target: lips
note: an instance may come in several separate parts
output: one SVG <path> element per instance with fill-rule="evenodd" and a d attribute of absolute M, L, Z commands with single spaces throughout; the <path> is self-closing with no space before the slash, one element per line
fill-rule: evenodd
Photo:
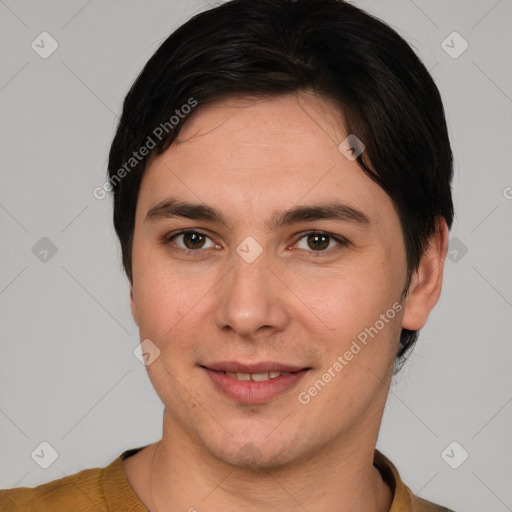
<path fill-rule="evenodd" d="M 307 368 L 298 366 L 294 366 L 273 362 L 264 362 L 243 364 L 238 362 L 230 361 L 226 361 L 224 362 L 220 362 L 203 365 L 201 365 L 211 370 L 223 372 L 244 373 L 254 374 L 257 373 L 267 373 L 271 372 L 288 373 L 296 372 Z"/>
<path fill-rule="evenodd" d="M 282 375 L 290 375 L 292 372 L 285 372 L 272 371 L 268 372 L 254 373 L 232 372 L 220 372 L 232 378 L 242 381 L 246 381 L 251 380 L 257 382 L 263 381 L 271 379 L 276 378 Z"/>
<path fill-rule="evenodd" d="M 310 368 L 289 365 L 273 362 L 265 362 L 245 364 L 231 361 L 200 365 L 208 375 L 218 391 L 235 401 L 250 404 L 261 404 L 266 403 L 295 386 L 298 382 Z"/>

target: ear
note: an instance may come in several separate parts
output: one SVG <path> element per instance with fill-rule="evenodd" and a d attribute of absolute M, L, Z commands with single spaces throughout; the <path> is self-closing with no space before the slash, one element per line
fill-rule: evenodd
<path fill-rule="evenodd" d="M 404 302 L 404 314 L 402 320 L 402 327 L 411 330 L 419 330 L 424 326 L 431 311 L 437 302 L 441 293 L 442 285 L 444 264 L 448 247 L 448 228 L 444 218 L 438 217 L 436 221 L 436 230 L 430 239 L 429 244 L 422 256 L 418 269 L 413 273 L 406 298 Z"/>
<path fill-rule="evenodd" d="M 134 321 L 137 325 L 138 327 L 139 323 L 138 308 L 133 288 L 133 284 L 131 284 L 130 287 L 130 303 L 131 313 Z"/>

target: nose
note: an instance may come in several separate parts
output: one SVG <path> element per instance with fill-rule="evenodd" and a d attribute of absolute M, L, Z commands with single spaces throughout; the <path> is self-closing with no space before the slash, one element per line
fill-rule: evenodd
<path fill-rule="evenodd" d="M 218 328 L 224 331 L 231 330 L 237 333 L 240 337 L 249 338 L 260 335 L 262 331 L 280 331 L 284 329 L 289 321 L 290 313 L 286 306 L 289 291 L 280 279 L 276 277 L 276 270 L 264 251 L 255 261 L 248 263 L 242 258 L 235 254 L 232 270 L 225 277 L 216 288 L 217 298 L 217 306 L 215 312 L 215 321 Z"/>

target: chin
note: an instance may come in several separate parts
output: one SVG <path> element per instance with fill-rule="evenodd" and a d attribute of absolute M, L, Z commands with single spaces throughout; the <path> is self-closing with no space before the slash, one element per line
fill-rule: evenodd
<path fill-rule="evenodd" d="M 222 453 L 218 454 L 218 458 L 227 464 L 236 468 L 256 472 L 260 471 L 262 472 L 287 466 L 293 462 L 293 456 L 289 453 L 285 454 L 281 452 L 263 452 L 252 443 L 248 442 L 236 452 L 230 453 Z"/>
<path fill-rule="evenodd" d="M 291 465 L 304 456 L 301 457 L 301 447 L 297 440 L 287 439 L 273 439 L 272 443 L 266 434 L 260 437 L 253 436 L 252 440 L 245 436 L 241 436 L 237 439 L 232 438 L 219 440 L 216 442 L 207 439 L 203 439 L 203 446 L 214 457 L 218 460 L 234 468 L 253 471 L 266 471 L 285 467 Z"/>

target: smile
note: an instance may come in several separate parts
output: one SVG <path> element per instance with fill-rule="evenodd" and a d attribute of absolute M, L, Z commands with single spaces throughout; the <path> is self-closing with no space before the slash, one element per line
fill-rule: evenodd
<path fill-rule="evenodd" d="M 290 375 L 292 372 L 282 372 L 272 371 L 274 372 L 260 373 L 248 373 L 226 372 L 217 372 L 219 373 L 223 373 L 229 377 L 241 381 L 250 381 L 248 380 L 259 382 L 268 380 L 276 378 L 282 375 Z"/>
<path fill-rule="evenodd" d="M 248 365 L 243 365 L 236 363 L 219 363 L 201 367 L 208 376 L 213 385 L 213 389 L 222 396 L 239 403 L 252 404 L 264 404 L 269 402 L 295 387 L 298 383 L 310 369 L 272 363 L 263 363 Z"/>

